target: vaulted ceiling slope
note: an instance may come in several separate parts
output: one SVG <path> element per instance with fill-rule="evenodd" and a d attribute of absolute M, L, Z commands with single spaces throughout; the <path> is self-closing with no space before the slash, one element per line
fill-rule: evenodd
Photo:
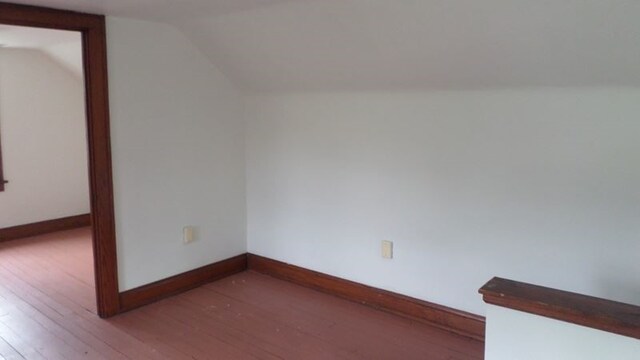
<path fill-rule="evenodd" d="M 82 52 L 82 43 L 80 34 L 78 32 L 28 27 L 7 25 L 0 24 L 0 48 L 15 49 L 27 49 L 41 52 L 70 73 L 80 81 L 83 75 Z"/>
<path fill-rule="evenodd" d="M 264 91 L 437 89 L 464 89 L 543 86 L 640 86 L 640 1 L 636 0 L 186 0 L 182 1 L 168 0 L 57 0 L 55 6 L 78 10 L 167 22 L 179 27 L 209 56 L 212 61 L 245 90 Z M 22 2 L 45 5 L 51 2 L 44 0 L 28 0 Z"/>

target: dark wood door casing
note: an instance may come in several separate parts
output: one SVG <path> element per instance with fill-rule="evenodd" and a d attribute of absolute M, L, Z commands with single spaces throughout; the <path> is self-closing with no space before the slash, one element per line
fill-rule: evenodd
<path fill-rule="evenodd" d="M 98 315 L 102 317 L 112 316 L 120 312 L 117 266 L 115 228 L 111 159 L 106 41 L 105 16 L 31 6 L 0 3 L 0 24 L 78 31 L 82 33 L 85 82 L 87 130 L 90 193 L 96 292 Z"/>

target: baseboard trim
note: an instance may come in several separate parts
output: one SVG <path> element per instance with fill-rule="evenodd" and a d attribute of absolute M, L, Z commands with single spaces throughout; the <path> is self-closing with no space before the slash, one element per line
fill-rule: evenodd
<path fill-rule="evenodd" d="M 73 216 L 50 220 L 4 228 L 0 229 L 0 242 L 24 238 L 46 234 L 54 232 L 68 230 L 90 226 L 91 222 L 90 215 L 88 214 L 79 215 Z"/>
<path fill-rule="evenodd" d="M 247 255 L 243 254 L 189 271 L 146 285 L 120 293 L 120 312 L 128 311 L 142 306 L 183 292 L 222 278 L 247 270 Z"/>
<path fill-rule="evenodd" d="M 226 277 L 248 269 L 365 305 L 432 325 L 448 331 L 482 341 L 485 337 L 485 318 L 477 315 L 354 282 L 253 254 L 244 254 L 180 274 L 146 285 L 120 293 L 120 312 L 128 311 Z"/>
<path fill-rule="evenodd" d="M 478 340 L 484 341 L 485 335 L 485 318 L 477 315 L 380 289 L 292 265 L 253 254 L 247 254 L 248 269 L 311 288 L 349 300 L 402 316 L 425 322 L 443 329 L 449 331 Z"/>

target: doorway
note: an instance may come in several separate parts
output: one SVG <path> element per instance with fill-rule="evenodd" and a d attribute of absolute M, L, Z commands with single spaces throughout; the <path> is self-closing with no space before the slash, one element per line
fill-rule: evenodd
<path fill-rule="evenodd" d="M 99 317 L 110 317 L 120 312 L 117 268 L 113 192 L 111 165 L 106 56 L 106 43 L 105 20 L 103 16 L 86 14 L 28 6 L 0 3 L 0 24 L 73 31 L 80 32 L 82 41 L 82 67 L 84 74 L 84 88 L 86 115 L 87 152 L 88 166 L 91 231 L 93 247 L 93 258 L 95 278 L 96 306 Z"/>

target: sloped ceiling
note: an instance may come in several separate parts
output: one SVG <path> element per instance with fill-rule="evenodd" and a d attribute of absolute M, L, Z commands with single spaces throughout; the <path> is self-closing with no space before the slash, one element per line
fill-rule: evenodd
<path fill-rule="evenodd" d="M 544 86 L 640 86 L 640 1 L 629 0 L 187 0 L 178 2 L 174 0 L 104 0 L 99 2 L 87 0 L 58 0 L 56 6 L 77 10 L 166 22 L 181 28 L 210 59 L 245 90 L 258 91 L 439 89 L 463 89 Z M 27 3 L 46 5 L 47 1 L 23 1 Z"/>
<path fill-rule="evenodd" d="M 4 25 L 0 24 L 0 46 L 8 48 L 17 48 L 30 49 L 40 51 L 77 78 L 82 80 L 83 72 L 81 34 L 78 32 L 36 28 L 19 26 Z"/>

